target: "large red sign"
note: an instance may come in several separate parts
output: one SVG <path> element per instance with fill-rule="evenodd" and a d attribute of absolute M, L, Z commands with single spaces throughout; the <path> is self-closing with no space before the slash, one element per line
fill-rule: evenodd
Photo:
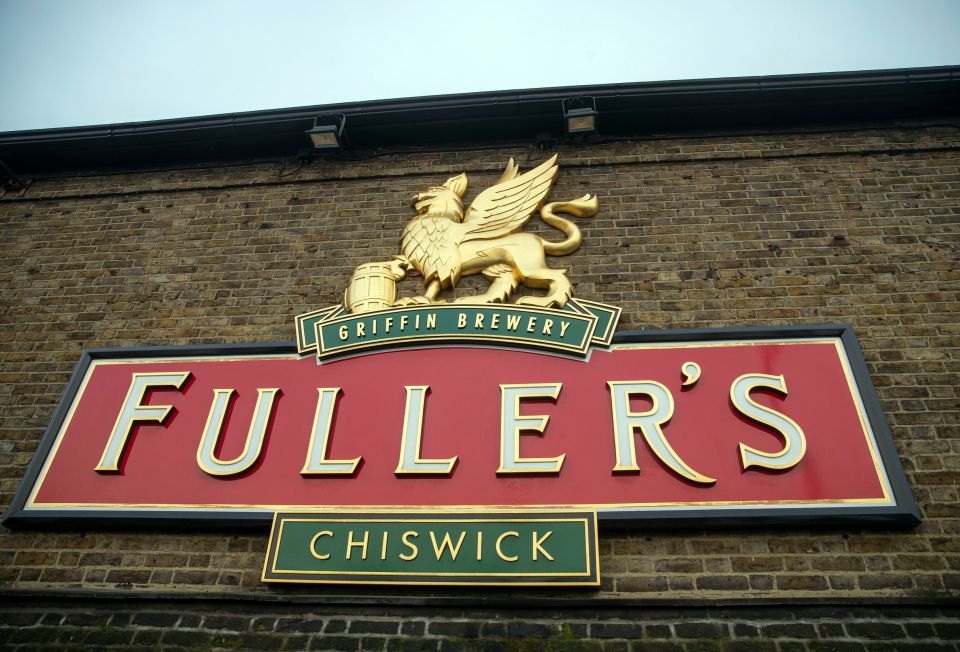
<path fill-rule="evenodd" d="M 83 363 L 8 517 L 14 519 L 131 516 L 146 518 L 221 517 L 265 522 L 277 508 L 353 508 L 596 507 L 604 520 L 635 521 L 667 517 L 702 518 L 845 515 L 881 518 L 916 518 L 914 507 L 849 329 L 830 336 L 762 336 L 706 339 L 702 332 L 655 343 L 650 337 L 622 337 L 611 351 L 595 350 L 587 361 L 519 351 L 460 347 L 394 351 L 318 364 L 315 357 L 279 352 L 252 354 L 169 349 L 147 356 L 119 351 L 91 353 Z"/>

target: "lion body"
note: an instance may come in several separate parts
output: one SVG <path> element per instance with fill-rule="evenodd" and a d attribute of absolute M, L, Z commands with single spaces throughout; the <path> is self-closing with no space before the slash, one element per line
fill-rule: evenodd
<path fill-rule="evenodd" d="M 461 277 L 481 273 L 492 281 L 490 288 L 483 294 L 456 299 L 462 303 L 497 303 L 507 301 L 520 284 L 535 289 L 547 289 L 544 296 L 521 296 L 515 303 L 545 307 L 563 307 L 572 295 L 572 287 L 563 270 L 553 269 L 547 265 L 546 255 L 565 255 L 578 249 L 581 243 L 580 229 L 571 221 L 556 214 L 562 212 L 581 217 L 593 216 L 597 211 L 597 197 L 586 196 L 570 202 L 557 202 L 543 206 L 540 218 L 568 236 L 562 242 L 550 242 L 534 234 L 519 231 L 492 238 L 466 237 L 463 225 L 449 218 L 427 214 L 413 219 L 404 230 L 401 240 L 401 253 L 422 276 L 428 290 L 427 301 L 434 301 L 439 289 L 454 287 Z M 400 303 L 420 303 L 417 297 Z M 437 283 L 433 296 L 429 296 L 431 285 Z"/>

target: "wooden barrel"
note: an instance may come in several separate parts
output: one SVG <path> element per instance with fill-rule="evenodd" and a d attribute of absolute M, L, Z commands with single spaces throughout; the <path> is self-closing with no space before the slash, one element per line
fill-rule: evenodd
<path fill-rule="evenodd" d="M 356 268 L 351 278 L 350 283 L 345 293 L 345 305 L 351 313 L 361 313 L 385 309 L 391 307 L 396 299 L 396 283 L 401 277 L 396 272 L 396 264 L 389 262 L 375 262 L 361 265 Z"/>

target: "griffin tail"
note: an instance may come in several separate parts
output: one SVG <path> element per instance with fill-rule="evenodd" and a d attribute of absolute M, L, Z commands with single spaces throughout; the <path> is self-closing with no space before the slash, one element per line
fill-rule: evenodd
<path fill-rule="evenodd" d="M 560 230 L 568 237 L 564 241 L 558 242 L 543 241 L 544 252 L 549 255 L 556 256 L 566 255 L 578 249 L 582 241 L 580 229 L 571 221 L 555 214 L 555 212 L 563 212 L 579 218 L 595 216 L 598 211 L 598 201 L 596 196 L 587 194 L 576 200 L 565 202 L 553 202 L 546 205 L 541 209 L 540 215 L 544 222 Z"/>

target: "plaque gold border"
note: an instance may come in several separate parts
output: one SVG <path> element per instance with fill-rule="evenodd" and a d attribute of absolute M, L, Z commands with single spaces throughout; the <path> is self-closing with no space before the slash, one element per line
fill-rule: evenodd
<path fill-rule="evenodd" d="M 818 344 L 832 345 L 838 355 L 878 480 L 883 490 L 882 496 L 867 498 L 839 498 L 791 500 L 703 501 L 688 502 L 662 501 L 614 503 L 506 505 L 481 504 L 473 505 L 451 505 L 442 507 L 459 510 L 519 508 L 562 509 L 597 508 L 602 511 L 612 509 L 758 506 L 853 505 L 887 506 L 893 504 L 888 477 L 880 460 L 875 436 L 864 411 L 864 406 L 854 383 L 851 370 L 841 342 L 837 336 L 788 340 L 742 340 L 723 342 L 652 343 L 648 344 L 614 344 L 610 350 L 641 350 L 671 348 L 697 348 L 727 346 Z M 303 505 L 276 504 L 206 503 L 108 503 L 76 502 L 40 503 L 35 500 L 93 372 L 97 366 L 136 363 L 188 363 L 192 361 L 222 361 L 264 359 L 300 359 L 298 354 L 275 356 L 211 357 L 205 356 L 155 359 L 135 358 L 92 362 L 72 403 L 52 449 L 29 495 L 25 507 L 30 510 L 57 509 L 138 509 L 159 510 L 184 509 L 213 511 L 226 509 L 239 510 L 277 511 L 304 509 Z M 371 509 L 413 511 L 420 508 L 406 505 L 315 505 L 316 511 L 331 509 Z M 435 505 L 422 507 L 426 510 L 440 507 Z"/>

